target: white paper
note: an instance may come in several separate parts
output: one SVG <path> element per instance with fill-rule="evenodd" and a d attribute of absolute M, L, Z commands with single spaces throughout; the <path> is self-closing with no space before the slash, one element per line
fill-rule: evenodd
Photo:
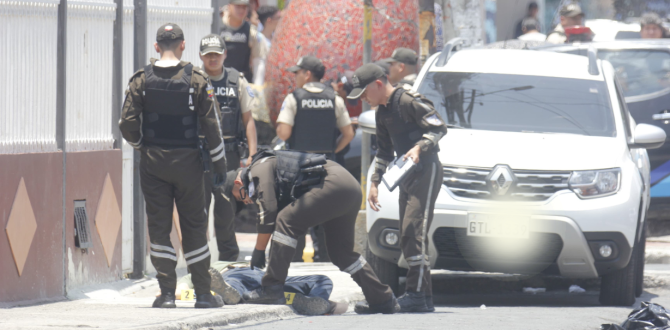
<path fill-rule="evenodd" d="M 415 165 L 413 160 L 410 156 L 408 158 L 401 168 L 395 165 L 391 166 L 390 170 L 386 172 L 383 176 L 384 180 L 389 187 L 389 189 L 397 185 L 397 183 L 403 176 L 406 173 Z"/>

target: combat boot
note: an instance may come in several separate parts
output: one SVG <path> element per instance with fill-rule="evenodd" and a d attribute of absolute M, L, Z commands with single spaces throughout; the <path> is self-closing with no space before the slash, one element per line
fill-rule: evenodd
<path fill-rule="evenodd" d="M 278 285 L 267 286 L 263 286 L 253 291 L 244 294 L 243 297 L 245 303 L 254 304 L 263 304 L 282 305 L 286 304 L 286 299 L 284 295 L 283 284 L 276 284 Z"/>
<path fill-rule="evenodd" d="M 401 313 L 420 313 L 431 312 L 431 311 L 426 304 L 426 298 L 425 293 L 421 292 L 407 292 L 398 298 L 398 303 L 401 308 Z"/>
<path fill-rule="evenodd" d="M 215 295 L 209 293 L 204 294 L 200 294 L 196 295 L 196 299 L 195 308 L 218 308 L 224 306 L 224 302 L 221 296 Z"/>
<path fill-rule="evenodd" d="M 241 299 L 241 296 L 239 292 L 228 284 L 223 278 L 221 273 L 214 268 L 210 268 L 209 272 L 211 276 L 211 290 L 223 298 L 224 303 L 227 305 L 234 305 L 239 303 Z"/>
<path fill-rule="evenodd" d="M 367 301 L 363 301 L 356 303 L 354 311 L 358 314 L 375 314 L 379 313 L 386 314 L 392 314 L 400 312 L 401 308 L 398 303 L 398 301 L 394 294 L 391 299 L 384 303 L 380 304 L 376 304 L 370 305 Z"/>
<path fill-rule="evenodd" d="M 156 297 L 156 298 L 153 303 L 152 307 L 155 308 L 176 308 L 175 299 L 175 294 L 173 289 L 172 291 L 162 292 L 160 296 Z"/>

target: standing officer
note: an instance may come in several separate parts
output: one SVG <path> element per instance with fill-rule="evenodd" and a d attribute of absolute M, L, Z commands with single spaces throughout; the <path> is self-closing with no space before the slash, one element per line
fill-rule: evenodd
<path fill-rule="evenodd" d="M 379 281 L 373 270 L 363 257 L 354 251 L 354 228 L 362 197 L 359 184 L 349 172 L 335 162 L 327 161 L 324 156 L 292 151 L 262 151 L 255 157 L 250 167 L 241 171 L 234 183 L 233 193 L 236 199 L 248 203 L 257 203 L 260 208 L 256 249 L 263 253 L 259 255 L 253 254 L 251 264 L 255 267 L 262 267 L 266 264 L 264 252 L 271 237 L 273 241 L 266 273 L 262 280 L 262 287 L 243 296 L 246 303 L 271 304 L 285 304 L 283 289 L 289 266 L 297 245 L 297 238 L 304 235 L 310 226 L 322 225 L 325 229 L 326 242 L 331 260 L 341 270 L 350 274 L 353 280 L 361 287 L 369 305 L 357 307 L 356 313 L 396 313 L 400 308 L 390 288 Z"/>
<path fill-rule="evenodd" d="M 151 59 L 151 64 L 135 73 L 129 83 L 119 126 L 124 138 L 134 147 L 141 151 L 140 172 L 142 190 L 145 198 L 150 242 L 150 254 L 152 263 L 156 269 L 161 295 L 153 302 L 153 307 L 166 308 L 175 308 L 176 273 L 177 253 L 170 240 L 174 203 L 179 214 L 184 256 L 188 269 L 192 276 L 197 296 L 195 308 L 210 308 L 224 306 L 221 297 L 210 295 L 210 254 L 206 234 L 207 222 L 203 184 L 204 176 L 203 164 L 210 165 L 210 160 L 200 158 L 209 156 L 220 185 L 226 173 L 226 162 L 216 102 L 206 73 L 188 62 L 180 61 L 185 45 L 183 31 L 175 24 L 169 23 L 159 27 L 154 46 L 161 56 L 160 60 Z M 210 150 L 199 149 L 199 129 L 203 133 L 209 144 Z"/>
<path fill-rule="evenodd" d="M 287 70 L 295 74 L 297 90 L 286 96 L 277 119 L 277 136 L 288 143 L 291 150 L 326 154 L 330 159 L 348 145 L 354 137 L 354 133 L 348 113 L 343 99 L 335 94 L 334 90 L 320 82 L 325 73 L 325 68 L 320 60 L 313 56 L 305 56 L 300 58 L 296 65 Z M 341 132 L 341 138 L 337 142 L 336 127 Z"/>
<path fill-rule="evenodd" d="M 202 38 L 200 45 L 200 57 L 203 62 L 205 71 L 209 75 L 220 108 L 222 132 L 225 144 L 224 150 L 227 161 L 227 170 L 234 170 L 239 168 L 242 154 L 246 152 L 245 135 L 249 150 L 248 163 L 256 152 L 257 140 L 255 123 L 252 117 L 251 108 L 254 95 L 243 75 L 235 69 L 224 67 L 223 64 L 227 54 L 225 43 L 221 37 L 213 33 Z M 206 206 L 208 211 L 211 200 L 211 194 L 214 193 L 214 221 L 220 261 L 237 261 L 239 250 L 235 235 L 234 214 L 230 199 L 219 189 L 212 189 L 210 180 L 205 180 L 206 186 Z"/>
<path fill-rule="evenodd" d="M 378 149 L 375 161 L 375 172 L 372 176 L 368 200 L 371 208 L 375 211 L 379 211 L 378 186 L 386 169 L 394 158 L 394 154 L 405 159 L 410 157 L 419 167 L 400 184 L 399 202 L 401 234 L 401 249 L 409 266 L 406 283 L 406 293 L 398 299 L 402 312 L 433 312 L 432 288 L 429 263 L 427 234 L 433 218 L 434 204 L 442 185 L 443 173 L 437 153 L 439 151 L 438 142 L 447 132 L 446 126 L 434 108 L 431 102 L 419 94 L 408 92 L 402 88 L 394 88 L 389 82 L 380 67 L 374 64 L 366 64 L 355 71 L 354 82 L 355 88 L 348 97 L 354 99 L 361 97 L 372 106 L 379 106 L 376 115 L 376 125 Z"/>
<path fill-rule="evenodd" d="M 243 74 L 248 81 L 255 82 L 253 74 L 258 71 L 258 66 L 262 64 L 262 45 L 259 41 L 258 32 L 255 26 L 246 21 L 250 5 L 249 0 L 231 0 L 226 10 L 223 14 L 222 21 L 223 25 L 220 34 L 226 43 L 228 52 L 232 56 L 227 56 L 224 62 L 224 66 L 228 68 L 234 68 Z"/>
<path fill-rule="evenodd" d="M 418 57 L 417 53 L 410 49 L 401 47 L 394 50 L 391 57 L 383 60 L 390 64 L 388 78 L 392 86 L 399 84 L 406 89 L 409 90 L 415 82 L 417 69 Z"/>

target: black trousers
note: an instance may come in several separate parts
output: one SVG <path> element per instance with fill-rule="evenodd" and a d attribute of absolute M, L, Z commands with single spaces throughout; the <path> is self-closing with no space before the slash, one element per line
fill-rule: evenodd
<path fill-rule="evenodd" d="M 197 149 L 178 149 L 166 150 L 155 147 L 145 147 L 142 151 L 140 166 L 141 187 L 145 198 L 150 242 L 150 258 L 157 271 L 156 277 L 163 292 L 174 292 L 176 288 L 176 275 L 177 253 L 170 240 L 170 235 L 173 224 L 173 208 L 176 203 L 182 237 L 183 253 L 197 294 L 209 293 L 211 279 L 208 271 L 210 263 L 210 253 L 206 236 L 207 224 L 203 183 L 204 177 L 203 165 Z"/>
<path fill-rule="evenodd" d="M 205 180 L 205 188 L 206 210 L 209 212 L 213 194 L 214 198 L 214 208 L 213 212 L 215 232 L 219 254 L 218 261 L 237 261 L 239 254 L 239 249 L 235 234 L 235 225 L 236 201 L 230 192 L 226 192 L 222 189 L 215 189 L 212 187 L 211 172 L 207 176 L 207 180 Z M 240 166 L 240 157 L 237 151 L 226 152 L 227 166 L 228 171 L 237 170 Z"/>
<path fill-rule="evenodd" d="M 391 300 L 392 292 L 388 286 L 381 283 L 371 267 L 364 258 L 354 251 L 354 235 L 356 218 L 361 205 L 362 195 L 358 182 L 347 170 L 340 166 L 332 165 L 325 167 L 328 173 L 322 184 L 311 189 L 302 196 L 279 212 L 277 218 L 267 270 L 262 282 L 263 286 L 284 284 L 287 276 L 289 266 L 295 252 L 298 237 L 304 236 L 309 228 L 318 225 L 324 228 L 328 253 L 333 263 L 341 270 L 350 274 L 353 280 L 361 287 L 366 298 L 370 304 L 379 304 Z"/>

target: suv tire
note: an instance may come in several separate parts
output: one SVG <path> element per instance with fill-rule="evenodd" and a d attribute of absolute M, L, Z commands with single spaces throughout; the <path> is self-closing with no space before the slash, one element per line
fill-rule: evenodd
<path fill-rule="evenodd" d="M 636 268 L 635 291 L 635 296 L 640 297 L 645 289 L 643 288 L 644 282 L 644 278 L 645 258 L 646 236 L 646 221 L 642 229 L 640 240 L 638 243 L 638 256 Z"/>
<path fill-rule="evenodd" d="M 369 241 L 365 253 L 365 259 L 371 266 L 377 276 L 382 283 L 390 286 L 390 287 L 396 295 L 398 294 L 399 284 L 399 267 L 398 265 L 385 260 L 373 254 L 369 246 Z"/>
<path fill-rule="evenodd" d="M 632 306 L 635 302 L 637 265 L 639 257 L 639 253 L 638 251 L 639 244 L 636 244 L 628 264 L 625 268 L 615 271 L 609 274 L 602 276 L 599 300 L 602 305 L 607 306 Z"/>

